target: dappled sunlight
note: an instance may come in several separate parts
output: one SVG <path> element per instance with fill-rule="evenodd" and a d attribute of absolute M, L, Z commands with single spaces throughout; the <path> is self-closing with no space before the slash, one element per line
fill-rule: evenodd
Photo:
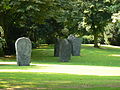
<path fill-rule="evenodd" d="M 113 48 L 120 48 L 120 46 L 116 46 L 110 45 L 101 45 L 101 46 Z"/>
<path fill-rule="evenodd" d="M 112 54 L 110 55 L 107 56 L 111 56 L 120 57 L 120 54 Z"/>
<path fill-rule="evenodd" d="M 5 64 L 6 65 L 12 64 L 14 64 L 12 65 L 17 64 L 17 62 L 0 62 L 0 65 L 4 64 L 3 65 Z"/>
<path fill-rule="evenodd" d="M 88 46 L 94 46 L 94 44 L 83 44 L 81 45 Z"/>
<path fill-rule="evenodd" d="M 48 50 L 48 49 L 37 49 L 33 49 L 33 51 L 48 51 Z M 49 50 L 52 50 L 54 49 L 49 49 Z"/>
<path fill-rule="evenodd" d="M 0 69 L 0 72 L 42 72 L 57 73 L 66 73 L 70 74 L 85 75 L 90 75 L 105 76 L 120 76 L 120 67 L 114 67 L 100 66 L 96 66 L 80 65 L 63 65 L 47 64 L 32 64 L 30 65 L 37 66 L 38 68 L 34 68 L 35 67 L 28 69 L 28 67 L 26 71 L 26 69 L 22 69 L 23 66 L 19 66 L 22 68 L 14 69 Z M 10 64 L 16 64 L 16 62 L 0 62 L 0 64 L 5 64 L 5 63 L 9 65 Z M 40 67 L 42 67 L 44 68 L 39 68 Z"/>
<path fill-rule="evenodd" d="M 103 47 L 115 48 L 119 48 L 120 50 L 120 46 L 107 45 L 101 44 L 103 45 L 99 45 Z M 94 46 L 94 44 L 83 44 L 81 45 L 88 46 Z"/>

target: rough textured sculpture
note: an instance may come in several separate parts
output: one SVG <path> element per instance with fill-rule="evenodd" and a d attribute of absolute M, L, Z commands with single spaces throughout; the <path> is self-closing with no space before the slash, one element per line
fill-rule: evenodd
<path fill-rule="evenodd" d="M 60 43 L 59 52 L 60 61 L 63 62 L 68 62 L 70 60 L 71 56 L 71 46 L 70 42 L 66 39 L 60 39 Z"/>
<path fill-rule="evenodd" d="M 75 56 L 80 56 L 80 52 L 82 40 L 82 38 L 77 38 L 72 35 L 71 34 L 68 38 L 69 42 L 70 41 L 72 48 L 72 55 Z"/>
<path fill-rule="evenodd" d="M 15 43 L 16 54 L 17 62 L 18 66 L 29 66 L 30 64 L 31 55 L 32 47 L 30 39 L 23 37 L 22 37 L 18 39 L 17 40 Z"/>

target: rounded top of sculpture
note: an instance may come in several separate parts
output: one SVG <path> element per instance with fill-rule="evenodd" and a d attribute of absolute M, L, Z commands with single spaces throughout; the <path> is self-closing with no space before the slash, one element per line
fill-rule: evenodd
<path fill-rule="evenodd" d="M 17 41 L 22 39 L 25 40 L 29 40 L 30 42 L 30 39 L 26 37 L 21 37 L 17 39 Z"/>
<path fill-rule="evenodd" d="M 15 44 L 19 42 L 26 42 L 26 41 L 30 43 L 31 43 L 30 39 L 26 37 L 21 37 L 17 39 Z"/>

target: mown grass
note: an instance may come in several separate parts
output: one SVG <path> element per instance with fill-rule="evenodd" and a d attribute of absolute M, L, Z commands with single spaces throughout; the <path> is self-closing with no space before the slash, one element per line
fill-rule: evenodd
<path fill-rule="evenodd" d="M 34 65 L 28 66 L 24 66 L 20 67 L 16 65 L 10 64 L 12 65 L 2 64 L 0 66 L 0 70 L 26 70 L 26 72 L 24 71 L 23 73 L 22 71 L 18 72 L 0 72 L 0 89 L 9 89 L 32 90 L 38 90 L 36 89 L 43 90 L 120 90 L 120 77 L 118 76 L 102 76 L 84 75 L 71 74 L 61 73 L 35 72 L 27 72 L 27 70 L 33 70 L 31 69 L 38 70 L 43 70 L 48 67 L 42 66 L 38 66 Z M 38 49 L 33 49 L 32 56 L 32 63 L 38 64 L 42 64 L 53 65 L 53 64 L 58 65 L 70 65 L 74 66 L 78 65 L 97 66 L 101 66 L 118 67 L 119 69 L 120 63 L 120 48 L 113 47 L 103 46 L 99 49 L 95 48 L 94 49 L 92 45 L 82 45 L 81 54 L 81 56 L 73 56 L 69 62 L 59 62 L 59 58 L 57 57 L 53 57 L 53 47 L 51 46 L 47 46 L 41 47 Z M 11 57 L 7 58 L 0 58 L 0 62 L 14 62 L 16 61 L 15 57 Z"/>
<path fill-rule="evenodd" d="M 82 45 L 81 54 L 81 56 L 72 56 L 71 60 L 69 60 L 71 61 L 66 63 L 60 62 L 59 63 L 59 59 L 58 57 L 54 57 L 53 53 L 54 53 L 53 47 L 52 46 L 48 47 L 50 46 L 43 46 L 38 49 L 33 49 L 32 54 L 32 63 L 47 64 L 61 64 L 65 65 L 63 64 L 67 65 L 65 64 L 70 65 L 90 65 L 94 66 L 92 65 L 99 66 L 118 66 L 119 68 L 120 64 L 120 48 L 111 47 L 105 46 L 101 46 L 101 48 L 97 49 L 99 48 L 94 48 L 93 45 Z M 5 62 L 15 62 L 16 60 L 14 56 L 13 57 L 5 58 L 0 58 L 0 62 L 4 61 Z"/>
<path fill-rule="evenodd" d="M 38 73 L 18 72 L 11 72 L 9 73 L 0 73 L 0 78 L 1 76 L 0 83 L 0 88 L 5 88 L 18 89 L 16 88 L 23 90 L 27 89 L 27 90 L 31 89 L 32 90 L 40 89 L 55 90 L 87 90 L 85 89 L 90 90 L 107 90 L 111 89 L 112 90 L 119 90 L 120 88 L 120 77 L 115 77 L 109 76 L 111 77 L 105 76 L 90 76 L 76 75 L 66 74 L 44 73 Z"/>
<path fill-rule="evenodd" d="M 70 62 L 65 63 L 59 62 L 59 58 L 57 57 L 53 57 L 53 49 L 49 48 L 50 49 L 43 48 L 45 49 L 34 49 L 33 51 L 33 55 L 32 59 L 35 64 L 35 62 L 39 63 L 58 64 L 76 65 L 88 65 L 103 66 L 120 66 L 120 48 L 114 48 L 102 46 L 100 49 L 96 48 L 95 49 L 92 45 L 88 46 L 90 45 L 82 45 L 81 54 L 81 56 L 73 56 L 71 60 L 70 61 Z"/>

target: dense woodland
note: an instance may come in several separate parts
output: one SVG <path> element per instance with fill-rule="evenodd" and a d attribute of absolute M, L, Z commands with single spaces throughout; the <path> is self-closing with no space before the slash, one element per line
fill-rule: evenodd
<path fill-rule="evenodd" d="M 116 45 L 120 46 L 120 0 L 0 0 L 0 24 L 1 38 L 0 40 L 2 44 L 3 50 L 5 54 L 14 54 L 15 51 L 14 44 L 17 38 L 22 37 L 29 37 L 32 42 L 33 46 L 33 48 L 36 48 L 40 44 L 45 43 L 50 44 L 54 44 L 57 38 L 66 38 L 71 34 L 75 35 L 77 37 L 82 37 L 83 39 L 83 43 L 94 43 L 94 47 L 99 47 L 99 43 L 104 44 L 109 44 Z"/>

